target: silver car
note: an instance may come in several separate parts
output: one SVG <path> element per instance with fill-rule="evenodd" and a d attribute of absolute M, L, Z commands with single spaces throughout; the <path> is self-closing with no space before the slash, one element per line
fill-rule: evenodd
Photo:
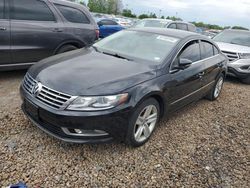
<path fill-rule="evenodd" d="M 250 84 L 250 31 L 236 30 L 232 30 L 228 29 L 230 30 L 225 30 L 213 38 L 213 39 L 218 45 L 222 52 L 223 53 L 227 56 L 229 60 L 228 67 L 228 74 L 239 78 L 245 83 Z"/>
<path fill-rule="evenodd" d="M 161 19 L 149 18 L 145 18 L 147 19 L 143 19 L 132 26 L 136 28 L 149 27 L 153 27 L 164 28 L 175 29 L 187 31 L 194 32 L 196 32 L 196 26 L 190 23 L 181 21 L 174 21 L 167 19 Z"/>

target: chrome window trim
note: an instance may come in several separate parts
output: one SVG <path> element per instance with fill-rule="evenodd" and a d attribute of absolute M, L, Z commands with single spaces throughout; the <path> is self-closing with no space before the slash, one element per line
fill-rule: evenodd
<path fill-rule="evenodd" d="M 174 70 L 173 71 L 172 66 L 175 60 L 184 47 L 190 42 L 194 41 L 198 41 L 200 46 L 200 43 L 202 40 L 206 42 L 209 42 L 210 43 L 218 49 L 215 45 L 208 41 L 204 39 L 191 39 L 189 40 L 185 43 L 184 44 L 176 54 L 171 63 L 169 68 L 169 72 L 170 74 L 176 72 L 176 70 Z M 191 65 L 192 67 L 192 64 L 200 63 L 202 61 L 210 59 L 219 55 L 220 55 L 220 53 L 218 54 L 214 55 L 210 57 L 203 59 L 200 60 L 192 63 Z M 220 50 L 218 51 L 220 52 Z"/>
<path fill-rule="evenodd" d="M 18 63 L 16 64 L 6 64 L 0 65 L 0 67 L 6 67 L 19 66 L 32 65 L 35 63 Z"/>

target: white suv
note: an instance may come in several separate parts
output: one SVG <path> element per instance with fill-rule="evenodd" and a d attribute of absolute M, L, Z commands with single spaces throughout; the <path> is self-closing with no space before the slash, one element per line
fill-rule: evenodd
<path fill-rule="evenodd" d="M 228 67 L 228 74 L 239 78 L 245 83 L 250 84 L 250 31 L 238 30 L 232 30 L 228 29 L 230 30 L 225 30 L 213 38 L 213 39 L 218 45 L 222 52 L 223 53 L 227 56 L 229 60 Z"/>

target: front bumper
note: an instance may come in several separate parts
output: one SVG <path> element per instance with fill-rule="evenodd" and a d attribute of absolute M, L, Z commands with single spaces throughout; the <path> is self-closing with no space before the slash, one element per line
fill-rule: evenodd
<path fill-rule="evenodd" d="M 21 97 L 23 100 L 22 109 L 24 113 L 28 118 L 34 124 L 42 130 L 52 136 L 63 141 L 75 143 L 99 143 L 112 141 L 113 139 L 123 141 L 126 136 L 129 118 L 132 109 L 128 108 L 113 112 L 114 111 L 84 112 L 79 112 L 64 110 L 54 110 L 49 107 L 38 101 L 29 94 L 24 91 L 21 86 L 20 91 Z M 98 130 L 103 131 L 107 133 L 107 135 L 88 136 L 82 135 L 79 136 L 75 134 L 73 135 L 65 133 L 64 128 L 70 130 L 75 129 L 88 130 Z"/>
<path fill-rule="evenodd" d="M 250 60 L 248 59 L 241 59 L 228 63 L 228 75 L 234 76 L 240 78 L 240 79 L 244 79 L 250 76 Z"/>

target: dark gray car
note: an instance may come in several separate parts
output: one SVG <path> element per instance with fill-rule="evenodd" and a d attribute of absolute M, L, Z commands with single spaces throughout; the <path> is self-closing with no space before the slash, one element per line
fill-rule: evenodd
<path fill-rule="evenodd" d="M 99 33 L 98 27 L 87 8 L 78 4 L 60 0 L 0 0 L 0 70 L 11 70 L 21 68 L 26 68 L 38 61 L 49 56 L 60 53 L 91 45 L 98 37 Z"/>

